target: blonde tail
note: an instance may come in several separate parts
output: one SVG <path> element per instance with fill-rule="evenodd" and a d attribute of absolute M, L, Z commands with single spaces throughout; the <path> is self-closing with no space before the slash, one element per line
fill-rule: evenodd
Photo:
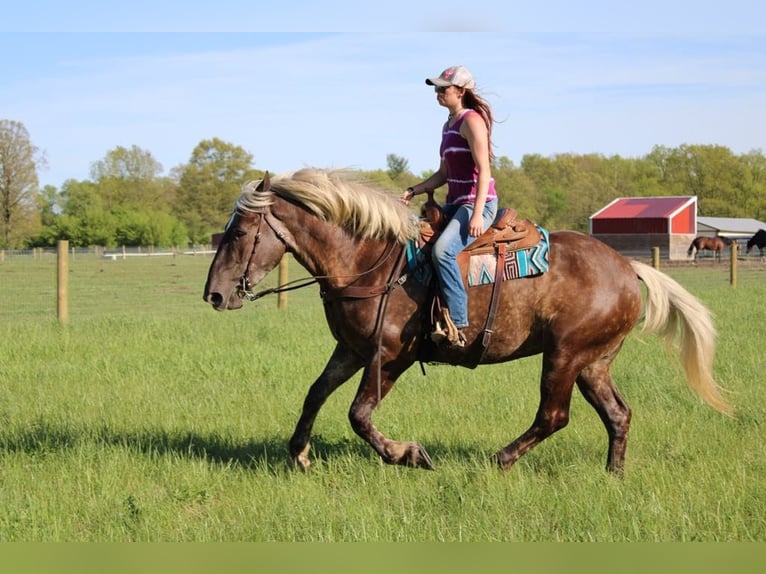
<path fill-rule="evenodd" d="M 695 297 L 669 276 L 641 262 L 630 261 L 636 273 L 646 286 L 647 294 L 643 329 L 644 333 L 656 333 L 669 349 L 677 351 L 689 385 L 703 400 L 716 410 L 729 415 L 733 414 L 733 409 L 722 396 L 721 392 L 712 375 L 716 333 L 709 310 Z"/>

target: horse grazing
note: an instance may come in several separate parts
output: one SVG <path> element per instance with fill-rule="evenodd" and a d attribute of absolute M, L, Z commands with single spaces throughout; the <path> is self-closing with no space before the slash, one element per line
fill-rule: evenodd
<path fill-rule="evenodd" d="M 724 237 L 712 237 L 698 236 L 693 240 L 688 249 L 687 254 L 690 258 L 694 254 L 695 262 L 700 251 L 707 250 L 711 251 L 714 258 L 720 261 L 722 251 L 727 247 L 731 245 L 731 239 Z"/>
<path fill-rule="evenodd" d="M 746 254 L 749 254 L 754 246 L 758 246 L 762 260 L 765 257 L 764 250 L 766 247 L 766 229 L 759 229 L 754 235 L 753 237 L 749 239 L 746 245 Z"/>
<path fill-rule="evenodd" d="M 271 177 L 245 185 L 209 269 L 203 298 L 217 310 L 239 309 L 244 300 L 295 287 L 293 283 L 253 294 L 252 288 L 277 265 L 285 252 L 290 252 L 320 286 L 326 319 L 337 344 L 328 362 L 309 389 L 288 448 L 294 465 L 305 470 L 309 467 L 310 436 L 315 419 L 329 395 L 361 369 L 362 377 L 348 414 L 352 428 L 386 463 L 433 469 L 432 460 L 418 442 L 394 440 L 383 435 L 372 423 L 372 413 L 397 380 L 415 361 L 476 367 L 478 356 L 484 364 L 497 363 L 542 353 L 539 409 L 529 429 L 495 454 L 498 464 L 505 469 L 547 437 L 568 424 L 571 395 L 575 384 L 603 421 L 608 435 L 607 470 L 622 474 L 631 412 L 610 375 L 610 366 L 644 311 L 644 329 L 678 346 L 689 386 L 717 411 L 731 412 L 711 374 L 716 335 L 708 309 L 670 277 L 641 262 L 630 261 L 598 240 L 575 231 L 550 232 L 549 270 L 537 276 L 501 281 L 495 326 L 488 347 L 483 348 L 483 327 L 492 293 L 492 285 L 469 287 L 469 326 L 466 346 L 458 349 L 434 343 L 429 337 L 434 286 L 418 279 L 405 260 L 409 241 L 417 234 L 417 220 L 395 196 L 364 185 L 341 173 L 307 168 L 290 175 Z M 648 293 L 644 304 L 639 279 L 645 284 Z"/>

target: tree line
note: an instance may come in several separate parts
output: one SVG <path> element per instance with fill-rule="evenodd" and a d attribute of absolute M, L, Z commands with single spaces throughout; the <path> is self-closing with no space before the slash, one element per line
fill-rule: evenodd
<path fill-rule="evenodd" d="M 148 151 L 137 146 L 113 148 L 91 165 L 89 180 L 67 180 L 58 188 L 49 185 L 39 188 L 37 172 L 45 167 L 45 156 L 34 146 L 23 123 L 11 120 L 0 120 L 0 248 L 9 249 L 52 246 L 60 239 L 68 239 L 71 246 L 135 246 L 180 247 L 209 244 L 212 234 L 221 230 L 244 183 L 262 177 L 265 172 L 255 168 L 253 155 L 241 146 L 215 138 L 203 140 L 194 147 L 187 162 L 164 173 L 162 165 Z M 766 158 L 760 149 L 738 155 L 722 145 L 683 145 L 676 147 L 655 146 L 646 156 L 635 158 L 589 154 L 524 155 L 518 166 L 505 156 L 494 159 L 492 167 L 501 206 L 512 206 L 522 215 L 550 229 L 570 229 L 588 232 L 588 217 L 617 197 L 697 195 L 700 216 L 766 218 Z M 386 156 L 386 169 L 359 172 L 360 177 L 395 193 L 427 177 L 431 173 L 412 174 L 407 159 L 392 153 Z M 437 191 L 437 199 L 444 198 L 444 192 Z"/>

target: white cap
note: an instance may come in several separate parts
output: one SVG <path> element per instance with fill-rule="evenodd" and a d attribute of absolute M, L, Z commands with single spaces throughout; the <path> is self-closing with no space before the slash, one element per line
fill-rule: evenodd
<path fill-rule="evenodd" d="M 425 81 L 426 84 L 435 86 L 446 87 L 452 85 L 463 88 L 472 89 L 476 86 L 472 75 L 468 69 L 463 66 L 453 66 L 446 69 L 436 78 L 427 78 Z"/>

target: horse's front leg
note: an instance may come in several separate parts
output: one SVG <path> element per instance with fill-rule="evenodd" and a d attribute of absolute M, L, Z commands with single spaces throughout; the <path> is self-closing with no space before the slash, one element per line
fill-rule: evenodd
<path fill-rule="evenodd" d="M 292 460 L 297 467 L 303 470 L 307 470 L 311 464 L 308 454 L 310 450 L 310 436 L 317 414 L 329 396 L 340 386 L 352 377 L 363 366 L 363 362 L 355 355 L 342 345 L 338 344 L 323 371 L 310 388 L 303 405 L 303 410 L 289 443 L 289 449 Z"/>
<path fill-rule="evenodd" d="M 369 443 L 372 447 L 386 463 L 433 470 L 433 464 L 426 450 L 418 442 L 395 441 L 384 436 L 372 423 L 372 412 L 392 388 L 396 380 L 406 367 L 384 364 L 380 370 L 380 378 L 378 374 L 377 362 L 373 359 L 367 366 L 358 390 L 349 412 L 349 420 L 355 433 Z"/>

